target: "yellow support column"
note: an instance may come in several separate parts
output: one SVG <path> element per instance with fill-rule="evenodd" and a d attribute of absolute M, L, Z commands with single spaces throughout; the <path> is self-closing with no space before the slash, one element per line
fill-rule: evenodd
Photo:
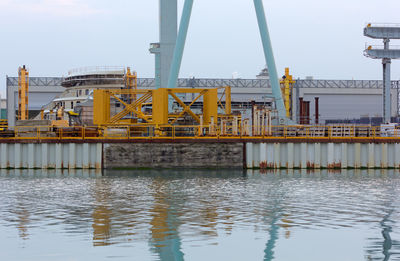
<path fill-rule="evenodd" d="M 25 66 L 19 68 L 19 98 L 18 119 L 21 120 L 28 120 L 29 116 L 28 107 L 28 103 L 29 83 L 29 73 L 26 69 Z"/>
<path fill-rule="evenodd" d="M 292 75 L 290 75 L 289 68 L 285 68 L 285 75 L 283 79 L 280 83 L 283 84 L 282 92 L 283 94 L 284 102 L 286 110 L 286 115 L 289 119 L 291 115 L 291 111 L 292 103 L 291 101 L 293 85 L 295 82 L 293 79 Z"/>
<path fill-rule="evenodd" d="M 160 88 L 153 91 L 152 101 L 153 101 L 152 111 L 153 115 L 152 114 L 153 120 L 153 124 L 157 125 L 161 125 L 168 124 L 168 89 L 162 88 Z"/>
<path fill-rule="evenodd" d="M 218 110 L 218 94 L 217 89 L 210 89 L 204 94 L 203 109 L 203 117 L 204 125 L 208 125 L 212 123 L 217 124 Z"/>
<path fill-rule="evenodd" d="M 225 87 L 225 113 L 228 115 L 232 114 L 231 113 L 231 88 L 232 87 L 229 86 Z"/>
<path fill-rule="evenodd" d="M 135 102 L 137 97 L 136 98 L 136 94 L 137 93 L 133 92 L 137 90 L 137 75 L 135 71 L 131 72 L 130 67 L 127 68 L 126 77 L 126 85 L 127 89 L 131 90 L 132 92 L 133 93 L 129 94 L 129 98 L 128 103 L 130 104 Z"/>
<path fill-rule="evenodd" d="M 96 125 L 104 125 L 108 123 L 110 119 L 110 98 L 109 93 L 105 90 L 95 90 L 93 94 L 93 123 Z"/>

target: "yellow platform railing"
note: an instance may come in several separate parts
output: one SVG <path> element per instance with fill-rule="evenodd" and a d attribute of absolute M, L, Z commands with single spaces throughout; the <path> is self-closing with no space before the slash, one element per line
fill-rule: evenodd
<path fill-rule="evenodd" d="M 379 127 L 365 126 L 348 126 L 344 125 L 326 126 L 272 126 L 268 127 L 252 126 L 213 125 L 201 126 L 196 125 L 180 126 L 156 126 L 145 124 L 139 124 L 132 126 L 83 127 L 55 128 L 48 126 L 32 127 L 34 126 L 22 126 L 14 127 L 13 131 L 0 131 L 0 142 L 5 139 L 26 140 L 38 139 L 39 140 L 135 140 L 144 139 L 218 139 L 284 139 L 301 140 L 306 139 L 310 140 L 339 139 L 400 139 L 400 129 L 395 128 L 384 131 Z"/>

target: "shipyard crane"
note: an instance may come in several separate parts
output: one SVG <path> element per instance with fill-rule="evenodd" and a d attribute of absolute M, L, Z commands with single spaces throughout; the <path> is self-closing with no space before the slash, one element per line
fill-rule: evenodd
<path fill-rule="evenodd" d="M 160 24 L 160 35 L 164 38 L 160 40 L 165 40 L 164 46 L 160 43 L 152 44 L 150 51 L 156 55 L 156 86 L 162 86 L 162 75 L 160 78 L 160 72 L 165 74 L 169 70 L 169 74 L 167 88 L 171 89 L 176 88 L 184 49 L 194 0 L 185 0 L 179 28 L 177 37 L 170 66 L 163 65 L 164 63 L 160 60 L 163 55 L 163 51 L 167 52 L 166 59 L 168 61 L 168 54 L 172 53 L 172 49 L 168 51 L 168 47 L 172 47 L 176 36 L 175 37 L 174 21 L 176 14 L 176 0 L 168 0 L 173 5 L 169 6 L 162 5 L 163 1 L 160 1 L 160 17 L 166 21 L 172 20 L 172 22 L 169 26 Z M 292 124 L 291 120 L 287 117 L 287 113 L 281 91 L 274 57 L 263 4 L 261 0 L 253 0 L 256 12 L 257 19 L 265 57 L 266 62 L 270 75 L 270 81 L 272 89 L 273 98 L 274 98 L 279 120 L 276 124 Z"/>
<path fill-rule="evenodd" d="M 167 88 L 168 78 L 170 71 L 172 58 L 176 41 L 177 35 L 178 26 L 177 0 L 159 0 L 159 43 L 152 43 L 151 42 L 149 52 L 155 55 L 155 85 L 156 89 L 161 88 Z"/>

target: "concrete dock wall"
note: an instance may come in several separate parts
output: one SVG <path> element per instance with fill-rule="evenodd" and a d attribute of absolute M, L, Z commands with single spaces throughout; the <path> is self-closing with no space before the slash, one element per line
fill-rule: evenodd
<path fill-rule="evenodd" d="M 239 168 L 243 168 L 244 163 L 243 158 L 243 143 L 109 143 L 104 145 L 104 168 L 156 168 L 160 167 L 165 168 L 177 167 L 188 168 L 213 168 L 217 167 L 226 168 L 234 167 Z"/>
<path fill-rule="evenodd" d="M 328 168 L 400 168 L 400 143 L 349 143 L 344 143 L 246 143 L 246 168 L 286 168 L 290 169 L 294 168 L 311 169 Z"/>
<path fill-rule="evenodd" d="M 74 169 L 80 168 L 85 169 L 94 168 L 98 169 L 102 168 L 102 143 L 0 143 L 0 169 L 13 168 L 18 169 L 25 168 L 30 169 L 39 168 L 46 169 L 50 168 L 61 169 L 65 168 Z"/>
<path fill-rule="evenodd" d="M 285 168 L 318 169 L 322 168 L 335 169 L 358 168 L 400 168 L 400 145 L 397 141 L 369 143 L 365 142 L 292 142 L 279 141 L 267 143 L 260 142 L 232 141 L 226 142 L 210 141 L 206 142 L 190 141 L 179 142 L 175 141 L 139 142 L 114 142 L 110 141 L 86 143 L 71 141 L 42 143 L 26 141 L 22 142 L 10 142 L 0 143 L 0 169 L 10 168 L 21 169 L 46 169 L 50 168 L 61 169 L 82 169 L 121 168 L 249 168 L 274 169 Z"/>

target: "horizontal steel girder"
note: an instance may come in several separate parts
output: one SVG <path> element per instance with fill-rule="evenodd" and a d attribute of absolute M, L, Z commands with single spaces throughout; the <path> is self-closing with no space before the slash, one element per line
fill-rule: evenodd
<path fill-rule="evenodd" d="M 178 87 L 191 88 L 216 88 L 222 86 L 229 86 L 233 88 L 271 88 L 270 85 L 269 80 L 265 79 L 222 79 L 202 78 L 194 79 L 182 78 L 178 80 Z M 296 80 L 296 84 L 299 84 L 299 88 L 352 88 L 381 89 L 383 85 L 382 80 L 316 80 L 318 79 L 310 80 L 306 80 Z M 30 87 L 60 87 L 63 78 L 51 77 L 30 77 Z M 155 84 L 155 78 L 138 78 L 138 88 L 154 88 Z M 18 77 L 7 77 L 7 86 L 12 87 L 18 87 Z M 392 81 L 392 88 L 396 89 L 400 81 Z"/>
<path fill-rule="evenodd" d="M 376 39 L 400 39 L 400 27 L 365 27 L 364 30 L 364 36 Z"/>
<path fill-rule="evenodd" d="M 400 59 L 400 49 L 387 49 L 389 50 L 381 49 L 367 49 L 364 51 L 364 55 L 371 58 L 376 59 Z"/>

